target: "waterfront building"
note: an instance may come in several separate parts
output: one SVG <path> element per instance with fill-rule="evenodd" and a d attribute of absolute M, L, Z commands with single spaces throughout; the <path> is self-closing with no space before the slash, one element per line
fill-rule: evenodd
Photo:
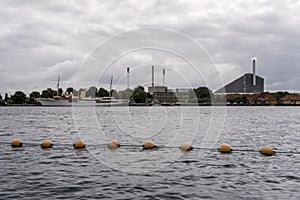
<path fill-rule="evenodd" d="M 258 93 L 250 95 L 248 98 L 249 103 L 253 105 L 274 105 L 278 103 L 277 99 L 271 94 L 268 92 L 263 92 L 265 93 L 256 94 Z"/>
<path fill-rule="evenodd" d="M 281 98 L 280 101 L 281 104 L 292 105 L 300 105 L 300 95 L 298 94 L 290 94 L 288 95 L 287 95 Z"/>

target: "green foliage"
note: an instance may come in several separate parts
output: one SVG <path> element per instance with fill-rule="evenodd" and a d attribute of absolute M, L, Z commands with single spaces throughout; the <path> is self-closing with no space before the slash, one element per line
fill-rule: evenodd
<path fill-rule="evenodd" d="M 199 87 L 196 89 L 194 89 L 194 93 L 195 93 L 198 99 L 202 99 L 206 98 L 210 100 L 211 92 L 212 94 L 211 90 L 206 87 Z"/>
<path fill-rule="evenodd" d="M 12 100 L 14 104 L 25 104 L 26 98 L 26 94 L 24 92 L 20 91 L 16 91 L 14 95 L 12 96 Z"/>
<path fill-rule="evenodd" d="M 58 91 L 58 96 L 62 96 L 63 92 L 62 88 L 59 88 Z"/>
<path fill-rule="evenodd" d="M 231 103 L 231 104 L 235 103 L 239 104 L 241 103 L 246 104 L 250 103 L 248 101 L 248 99 L 246 95 L 238 95 L 234 96 L 227 98 L 227 102 Z"/>
<path fill-rule="evenodd" d="M 144 90 L 145 89 L 141 86 L 137 86 L 137 87 L 133 93 L 130 99 L 132 100 L 136 103 L 145 103 L 146 101 L 147 94 L 146 93 Z"/>
<path fill-rule="evenodd" d="M 56 95 L 56 91 L 55 91 L 50 88 L 46 89 L 48 90 L 43 90 L 41 96 L 43 98 L 52 98 Z"/>
<path fill-rule="evenodd" d="M 66 89 L 66 93 L 70 94 L 74 92 L 74 89 L 71 87 L 69 87 Z"/>
<path fill-rule="evenodd" d="M 97 97 L 105 97 L 109 96 L 109 92 L 103 88 L 101 88 L 103 87 L 99 88 L 99 90 L 97 94 Z"/>
<path fill-rule="evenodd" d="M 206 87 L 198 87 L 198 88 L 191 90 L 189 90 L 189 102 L 192 103 L 210 103 L 211 101 L 211 97 L 212 91 Z"/>
<path fill-rule="evenodd" d="M 40 93 L 41 92 L 35 91 L 34 91 L 30 93 L 29 98 L 29 103 L 33 104 L 37 104 L 38 103 L 35 99 L 35 98 L 39 98 L 41 96 Z"/>
<path fill-rule="evenodd" d="M 153 99 L 153 96 L 149 93 L 147 91 L 146 96 L 146 98 L 149 99 Z"/>
<path fill-rule="evenodd" d="M 31 92 L 29 96 L 31 99 L 38 98 L 42 95 L 40 95 L 40 92 L 36 91 L 32 91 L 34 92 Z"/>
<path fill-rule="evenodd" d="M 286 92 L 279 91 L 275 93 L 270 93 L 278 100 L 287 95 L 289 95 L 289 92 L 285 91 Z"/>
<path fill-rule="evenodd" d="M 9 100 L 8 93 L 5 93 L 4 103 L 5 102 L 7 102 Z"/>

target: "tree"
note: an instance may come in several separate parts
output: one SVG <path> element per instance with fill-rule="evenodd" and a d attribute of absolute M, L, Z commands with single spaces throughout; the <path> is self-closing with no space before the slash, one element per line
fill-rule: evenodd
<path fill-rule="evenodd" d="M 35 99 L 40 97 L 40 95 L 41 97 L 40 92 L 36 91 L 34 91 L 30 93 L 29 98 L 29 103 L 33 104 L 37 104 L 38 103 Z"/>
<path fill-rule="evenodd" d="M 97 95 L 97 97 L 105 97 L 109 96 L 109 92 L 103 88 L 101 88 L 103 87 L 99 88 Z"/>
<path fill-rule="evenodd" d="M 0 95 L 0 100 L 3 100 L 1 93 Z"/>
<path fill-rule="evenodd" d="M 20 91 L 16 91 L 14 95 L 12 97 L 13 103 L 16 104 L 24 104 L 26 100 L 26 94 L 24 92 Z"/>
<path fill-rule="evenodd" d="M 46 89 L 48 90 L 43 90 L 41 96 L 43 98 L 53 98 L 54 96 L 55 94 L 56 96 L 56 91 L 55 91 L 50 88 Z"/>
<path fill-rule="evenodd" d="M 64 89 L 60 88 L 58 90 L 58 95 L 56 96 L 61 96 L 63 94 L 63 90 Z"/>
<path fill-rule="evenodd" d="M 279 91 L 275 93 L 270 93 L 276 98 L 278 99 L 276 100 L 279 100 L 283 97 L 290 94 L 288 93 L 290 92 L 284 91 L 286 92 Z"/>
<path fill-rule="evenodd" d="M 69 87 L 66 89 L 66 93 L 70 94 L 74 92 L 74 89 L 71 87 Z"/>
<path fill-rule="evenodd" d="M 198 102 L 199 103 L 207 103 L 211 102 L 211 96 L 212 92 L 209 88 L 205 87 L 199 87 L 195 89 L 189 91 L 189 102 L 194 103 Z"/>
<path fill-rule="evenodd" d="M 91 87 L 86 91 L 86 95 L 87 97 L 91 97 L 94 98 L 96 96 L 97 92 L 97 88 L 93 86 Z"/>
<path fill-rule="evenodd" d="M 248 104 L 249 102 L 247 96 L 248 95 L 236 94 L 231 94 L 233 95 L 229 95 L 226 97 L 226 101 L 232 104 L 234 103 L 238 104 L 242 103 L 243 104 Z"/>
<path fill-rule="evenodd" d="M 147 94 L 146 93 L 144 90 L 145 89 L 141 86 L 137 86 L 137 87 L 133 93 L 130 99 L 137 103 L 145 103 L 146 101 Z"/>
<path fill-rule="evenodd" d="M 205 98 L 210 99 L 211 94 L 211 90 L 206 87 L 199 87 L 196 89 L 194 89 L 194 91 L 198 99 L 202 99 Z"/>
<path fill-rule="evenodd" d="M 40 93 L 41 92 L 35 91 L 34 91 L 30 93 L 29 97 L 32 99 L 39 98 L 41 96 Z"/>
<path fill-rule="evenodd" d="M 4 103 L 5 102 L 7 102 L 9 100 L 8 93 L 5 93 Z"/>

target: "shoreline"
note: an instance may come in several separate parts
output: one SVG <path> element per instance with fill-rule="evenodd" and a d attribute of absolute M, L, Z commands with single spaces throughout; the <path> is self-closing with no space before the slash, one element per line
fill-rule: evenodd
<path fill-rule="evenodd" d="M 159 106 L 170 107 L 175 107 L 182 106 L 186 107 L 193 106 L 200 106 L 198 107 L 205 106 L 220 106 L 239 107 L 280 107 L 278 106 L 285 107 L 295 107 L 300 106 L 300 104 L 245 104 L 247 105 L 243 104 L 213 104 L 215 105 L 209 104 L 198 104 L 198 105 L 194 103 L 188 104 L 187 103 L 180 105 L 181 104 L 171 105 L 157 105 L 153 106 L 154 105 L 139 104 L 123 105 L 117 106 L 119 105 L 97 106 L 91 106 L 94 107 L 122 107 L 126 106 L 139 107 L 149 107 L 151 106 L 155 107 Z M 74 107 L 72 106 L 61 105 L 53 106 L 49 106 L 33 104 L 7 104 L 5 105 L 0 105 L 0 107 Z M 79 106 L 74 106 L 77 107 Z M 84 107 L 86 106 L 81 106 Z"/>

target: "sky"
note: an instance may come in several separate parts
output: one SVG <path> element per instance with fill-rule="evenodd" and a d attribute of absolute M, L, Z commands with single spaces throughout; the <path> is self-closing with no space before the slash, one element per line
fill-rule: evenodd
<path fill-rule="evenodd" d="M 95 0 L 75 1 L 67 0 L 37 1 L 1 0 L 0 5 L 0 93 L 3 97 L 5 93 L 12 94 L 19 89 L 27 94 L 35 90 L 40 91 L 47 88 L 56 88 L 58 75 L 61 80 L 60 85 L 64 90 L 68 87 L 81 88 L 87 88 L 94 85 L 108 89 L 111 78 L 113 76 L 113 88 L 120 90 L 126 89 L 126 69 L 130 66 L 130 87 L 141 85 L 147 88 L 151 83 L 151 66 L 155 65 L 155 85 L 162 85 L 162 69 L 166 69 L 165 84 L 172 88 L 180 87 L 182 88 L 204 86 L 216 90 L 246 73 L 252 72 L 251 59 L 257 57 L 257 75 L 264 77 L 265 81 L 265 91 L 300 91 L 300 69 L 298 65 L 300 56 L 300 17 L 298 13 L 300 9 L 300 1 L 294 0 L 253 1 L 231 0 L 204 0 L 198 1 L 174 0 L 158 1 L 154 0 L 144 1 L 101 1 Z"/>

